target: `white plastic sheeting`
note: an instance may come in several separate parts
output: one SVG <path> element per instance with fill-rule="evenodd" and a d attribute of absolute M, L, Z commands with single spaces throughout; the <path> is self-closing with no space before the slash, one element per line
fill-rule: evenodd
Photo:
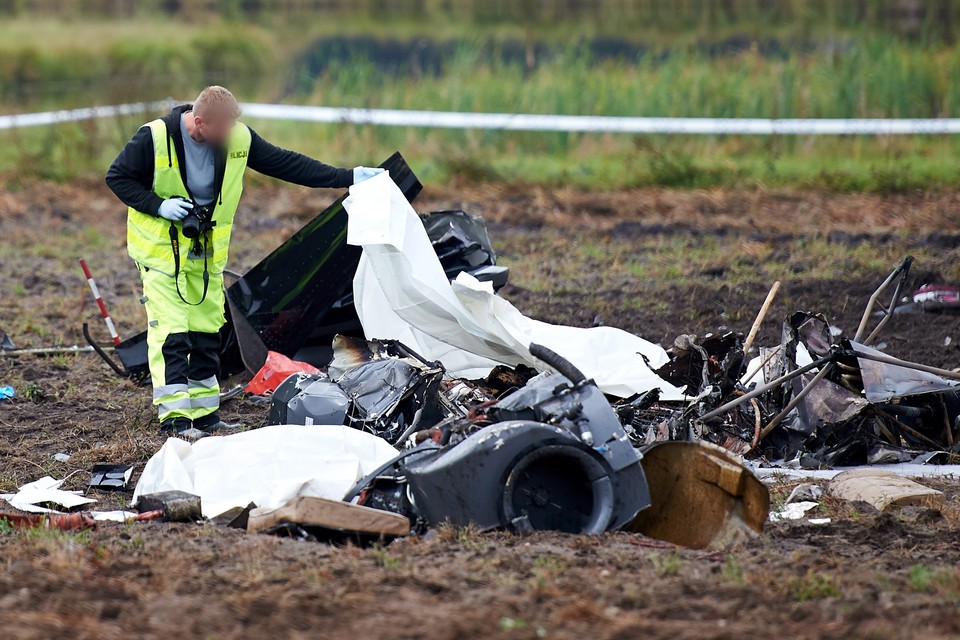
<path fill-rule="evenodd" d="M 296 496 L 311 496 L 340 500 L 357 481 L 394 457 L 397 452 L 384 440 L 371 434 L 343 426 L 322 426 L 278 425 L 221 437 L 206 437 L 192 444 L 171 437 L 148 462 L 137 485 L 134 497 L 167 490 L 179 490 L 200 496 L 203 516 L 212 518 L 235 507 L 244 507 L 252 502 L 259 507 L 277 508 Z"/>
<path fill-rule="evenodd" d="M 540 343 L 568 359 L 608 394 L 625 397 L 659 387 L 663 400 L 684 400 L 682 390 L 664 381 L 650 369 L 664 365 L 669 358 L 662 347 L 619 329 L 608 327 L 580 328 L 550 324 L 527 318 L 508 302 L 495 294 L 490 283 L 482 283 L 462 272 L 452 285 L 448 280 L 418 216 L 386 172 L 352 187 L 344 205 L 349 215 L 347 243 L 363 247 L 363 254 L 353 283 L 356 306 L 367 339 L 394 339 L 402 342 L 429 360 L 439 360 L 452 375 L 468 378 L 484 377 L 495 364 L 517 365 L 522 363 L 543 368 L 528 352 L 530 342 Z"/>
<path fill-rule="evenodd" d="M 65 479 L 57 480 L 49 476 L 45 476 L 35 481 L 21 486 L 16 494 L 0 494 L 0 498 L 6 500 L 10 505 L 19 510 L 31 513 L 60 513 L 60 511 L 42 505 L 54 504 L 68 510 L 94 503 L 96 500 L 84 497 L 80 491 L 66 491 L 61 489 Z"/>

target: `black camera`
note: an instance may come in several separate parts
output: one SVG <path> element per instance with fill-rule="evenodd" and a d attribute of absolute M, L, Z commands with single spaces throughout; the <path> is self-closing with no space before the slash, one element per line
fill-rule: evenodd
<path fill-rule="evenodd" d="M 214 227 L 216 223 L 212 221 L 212 216 L 213 212 L 212 207 L 205 205 L 201 205 L 194 203 L 194 207 L 182 220 L 182 232 L 185 238 L 196 239 Z"/>

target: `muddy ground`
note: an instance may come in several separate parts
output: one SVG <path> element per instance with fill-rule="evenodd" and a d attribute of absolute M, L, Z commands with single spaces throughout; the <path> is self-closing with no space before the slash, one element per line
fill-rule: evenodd
<path fill-rule="evenodd" d="M 826 526 L 803 522 L 771 525 L 761 538 L 724 554 L 689 551 L 633 535 L 614 534 L 593 538 L 540 534 L 526 537 L 441 529 L 422 537 L 367 549 L 284 540 L 202 525 L 104 525 L 90 534 L 0 531 L 0 629 L 4 638 L 192 637 L 557 638 L 737 638 L 753 635 L 792 637 L 940 638 L 960 636 L 960 484 L 942 483 L 948 505 L 939 513 L 917 508 L 881 515 L 865 507 L 824 500 L 814 515 L 833 518 Z M 540 319 L 587 326 L 601 321 L 668 345 L 677 334 L 747 330 L 772 280 L 780 278 L 784 286 L 759 337 L 761 345 L 778 341 L 780 319 L 797 308 L 823 311 L 831 322 L 852 335 L 869 294 L 903 254 L 918 256 L 910 285 L 960 279 L 957 242 L 960 195 L 951 194 L 875 197 L 773 192 L 668 192 L 651 190 L 605 193 L 469 186 L 456 190 L 427 192 L 416 202 L 420 211 L 461 206 L 486 216 L 502 260 L 512 268 L 512 283 L 502 292 L 523 311 Z M 123 254 L 123 213 L 101 185 L 33 185 L 0 191 L 0 324 L 20 347 L 81 343 L 80 324 L 89 321 L 99 339 L 106 337 L 75 259 L 86 256 L 124 336 L 141 329 L 135 272 Z M 160 447 L 147 391 L 117 378 L 92 355 L 0 359 L 0 385 L 14 385 L 18 396 L 0 404 L 0 493 L 46 474 L 68 478 L 67 488 L 84 488 L 92 463 L 143 463 Z M 336 195 L 260 184 L 249 189 L 239 215 L 231 266 L 239 272 L 252 265 Z M 929 314 L 902 316 L 880 338 L 890 353 L 939 366 L 960 366 L 960 319 Z M 266 408 L 243 400 L 228 404 L 225 413 L 253 428 L 263 423 Z M 101 494 L 100 508 L 123 506 L 129 494 Z M 774 502 L 781 500 L 791 485 L 774 486 Z M 69 462 L 55 462 L 57 452 L 71 455 Z"/>

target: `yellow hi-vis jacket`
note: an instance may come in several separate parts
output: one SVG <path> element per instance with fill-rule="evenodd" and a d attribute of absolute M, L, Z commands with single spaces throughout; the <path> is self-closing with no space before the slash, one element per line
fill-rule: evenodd
<path fill-rule="evenodd" d="M 245 124 L 237 123 L 231 132 L 227 145 L 225 169 L 218 197 L 212 204 L 214 226 L 207 239 L 208 252 L 212 252 L 208 261 L 208 269 L 211 274 L 221 273 L 226 265 L 233 222 L 243 188 L 243 176 L 251 143 L 251 133 Z M 182 236 L 182 223 L 173 223 L 158 216 L 138 211 L 131 206 L 128 210 L 127 227 L 128 255 L 143 266 L 170 275 L 174 275 L 175 265 L 169 230 L 171 223 L 177 228 L 179 238 L 180 265 L 186 265 L 191 242 Z M 153 135 L 155 158 L 153 190 L 160 198 L 187 197 L 188 192 L 181 176 L 178 155 L 171 151 L 173 144 L 169 138 L 165 123 L 158 119 L 147 124 Z"/>

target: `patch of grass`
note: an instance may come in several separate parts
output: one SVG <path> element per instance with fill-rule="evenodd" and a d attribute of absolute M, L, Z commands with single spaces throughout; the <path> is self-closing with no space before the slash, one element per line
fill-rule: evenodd
<path fill-rule="evenodd" d="M 745 578 L 744 570 L 733 555 L 726 555 L 721 572 L 721 576 L 724 581 L 735 584 L 745 584 Z"/>
<path fill-rule="evenodd" d="M 931 567 L 923 565 L 912 565 L 908 571 L 907 578 L 907 585 L 913 591 L 919 593 L 937 593 L 945 595 L 956 601 L 960 601 L 960 570 L 952 567 Z"/>
<path fill-rule="evenodd" d="M 652 552 L 649 557 L 650 560 L 658 577 L 669 577 L 679 575 L 684 566 L 685 562 L 681 555 L 675 552 L 659 553 L 661 552 Z"/>
<path fill-rule="evenodd" d="M 769 257 L 762 260 L 745 260 L 736 258 L 743 250 L 738 239 L 712 238 L 705 239 L 683 234 L 647 235 L 639 237 L 603 236 L 602 242 L 582 233 L 577 242 L 571 242 L 568 230 L 546 228 L 536 231 L 537 250 L 526 251 L 524 235 L 517 237 L 517 246 L 507 246 L 501 263 L 511 268 L 512 282 L 523 288 L 539 292 L 560 292 L 576 286 L 590 290 L 615 289 L 627 280 L 668 283 L 672 286 L 682 286 L 694 282 L 732 286 L 770 283 L 777 279 L 792 281 L 798 277 L 794 270 L 795 260 L 801 260 L 803 278 L 829 280 L 860 277 L 890 269 L 901 260 L 908 248 L 900 243 L 864 243 L 854 246 L 817 236 L 751 241 L 750 251 Z M 939 265 L 941 259 L 930 247 L 912 247 L 909 252 L 917 257 L 918 264 Z M 619 303 L 628 308 L 640 304 L 658 304 L 655 299 L 638 301 L 623 298 Z M 716 265 L 725 265 L 724 271 L 718 276 L 711 275 Z M 769 258 L 776 250 L 777 259 Z"/>
<path fill-rule="evenodd" d="M 804 576 L 794 579 L 787 584 L 786 594 L 789 599 L 801 602 L 831 598 L 839 598 L 843 595 L 837 580 L 829 575 L 809 570 Z"/>
<path fill-rule="evenodd" d="M 402 561 L 398 558 L 390 553 L 386 548 L 381 545 L 375 545 L 369 552 L 374 560 L 375 564 L 389 571 L 396 571 L 402 567 Z"/>

